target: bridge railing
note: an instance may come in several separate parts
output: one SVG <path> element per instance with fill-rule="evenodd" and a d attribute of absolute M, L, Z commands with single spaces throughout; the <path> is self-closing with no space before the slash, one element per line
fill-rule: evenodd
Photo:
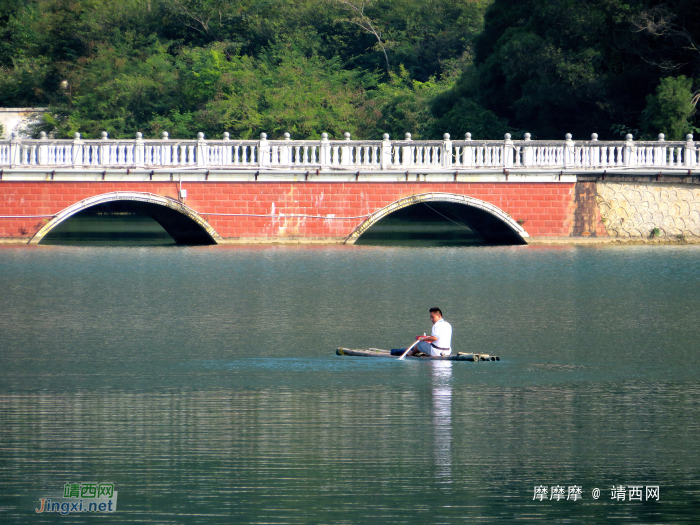
<path fill-rule="evenodd" d="M 408 133 L 404 140 L 392 141 L 386 133 L 382 141 L 354 140 L 346 132 L 344 140 L 329 140 L 325 132 L 320 140 L 292 140 L 286 132 L 283 140 L 268 140 L 264 132 L 259 140 L 231 140 L 227 132 L 220 140 L 206 140 L 201 132 L 196 140 L 173 140 L 164 132 L 161 139 L 143 139 L 139 132 L 134 140 L 110 139 L 104 131 L 100 140 L 83 140 L 77 132 L 73 141 L 50 139 L 43 133 L 40 139 L 20 139 L 15 136 L 10 140 L 0 141 L 0 167 L 127 168 L 189 168 L 234 169 L 239 168 L 403 170 L 412 168 L 431 169 L 507 169 L 528 168 L 551 169 L 599 169 L 656 167 L 671 168 L 687 168 L 700 166 L 700 148 L 689 134 L 684 141 L 665 141 L 662 134 L 657 141 L 634 141 L 631 134 L 623 141 L 598 141 L 596 133 L 588 141 L 574 141 L 568 133 L 563 141 L 533 141 L 527 133 L 523 140 L 512 140 L 508 133 L 503 140 L 476 141 L 467 133 L 464 140 L 451 140 L 447 133 L 442 140 L 413 141 Z"/>

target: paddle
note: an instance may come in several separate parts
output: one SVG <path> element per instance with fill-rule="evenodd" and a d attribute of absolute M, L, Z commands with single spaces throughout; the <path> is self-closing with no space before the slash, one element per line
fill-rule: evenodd
<path fill-rule="evenodd" d="M 403 360 L 411 349 L 417 344 L 421 341 L 420 340 L 416 340 L 411 346 L 407 348 L 405 352 L 403 353 L 399 359 L 399 360 Z"/>

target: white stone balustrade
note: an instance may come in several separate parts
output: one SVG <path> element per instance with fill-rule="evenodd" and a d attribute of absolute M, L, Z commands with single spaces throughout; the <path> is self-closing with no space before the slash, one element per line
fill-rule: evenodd
<path fill-rule="evenodd" d="M 10 140 L 0 141 L 0 167 L 13 168 L 31 167 L 80 168 L 189 168 L 222 169 L 250 168 L 307 170 L 314 169 L 406 170 L 484 169 L 505 170 L 526 168 L 559 169 L 692 168 L 700 166 L 700 148 L 689 134 L 684 142 L 665 141 L 662 133 L 656 141 L 634 141 L 631 134 L 623 141 L 599 141 L 596 133 L 588 141 L 574 141 L 568 133 L 563 141 L 535 141 L 526 133 L 523 140 L 512 140 L 508 133 L 503 140 L 473 140 L 468 132 L 463 140 L 452 140 L 446 133 L 442 140 L 413 141 L 409 132 L 401 141 L 391 141 L 386 133 L 381 141 L 355 140 L 346 132 L 343 140 L 330 140 L 325 132 L 320 140 L 291 140 L 287 132 L 282 140 L 269 140 L 264 132 L 258 140 L 232 140 L 226 132 L 221 140 L 205 139 L 201 132 L 196 140 L 171 139 L 165 131 L 160 139 L 145 139 L 137 132 L 134 140 L 110 139 L 104 131 L 100 140 L 84 140 L 77 132 L 73 140 L 50 139 L 42 132 L 40 139 L 20 139 L 14 133 Z"/>

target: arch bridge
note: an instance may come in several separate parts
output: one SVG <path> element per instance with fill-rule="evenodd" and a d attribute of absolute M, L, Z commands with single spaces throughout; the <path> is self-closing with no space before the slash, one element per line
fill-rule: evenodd
<path fill-rule="evenodd" d="M 685 141 L 634 141 L 630 135 L 623 141 L 575 140 L 569 135 L 562 141 L 514 140 L 507 134 L 503 140 L 476 141 L 468 133 L 463 140 L 413 141 L 408 133 L 404 140 L 352 141 L 348 133 L 343 140 L 291 140 L 288 134 L 281 140 L 232 140 L 226 133 L 222 139 L 172 140 L 165 133 L 161 139 L 111 140 L 104 132 L 101 140 L 54 140 L 44 136 L 36 140 L 14 138 L 0 142 L 0 238 L 5 242 L 40 242 L 60 225 L 97 206 L 124 204 L 159 223 L 178 244 L 274 242 L 360 243 L 397 218 L 424 211 L 421 220 L 427 224 L 439 215 L 487 244 L 512 244 L 572 237 L 643 237 L 652 234 L 670 238 L 700 239 L 700 192 L 700 150 L 690 134 Z"/>

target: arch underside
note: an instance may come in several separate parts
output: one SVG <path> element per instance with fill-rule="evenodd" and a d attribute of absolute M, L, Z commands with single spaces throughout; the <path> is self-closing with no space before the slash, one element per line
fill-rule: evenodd
<path fill-rule="evenodd" d="M 475 198 L 457 194 L 439 193 L 425 193 L 402 198 L 374 213 L 355 229 L 346 240 L 345 244 L 353 244 L 373 226 L 381 220 L 402 209 L 419 204 L 440 203 L 450 203 L 455 218 L 464 223 L 483 240 L 485 244 L 501 245 L 522 244 L 527 244 L 525 239 L 529 237 L 528 233 L 509 215 L 499 208 L 493 205 Z M 452 220 L 448 216 L 446 220 Z M 437 209 L 436 213 L 441 214 Z"/>
<path fill-rule="evenodd" d="M 196 212 L 178 200 L 149 193 L 135 192 L 113 192 L 92 197 L 83 200 L 63 210 L 41 228 L 31 240 L 29 244 L 37 244 L 58 225 L 85 210 L 103 204 L 118 202 L 128 203 L 130 207 L 154 219 L 173 239 L 178 244 L 192 245 L 213 244 L 218 244 L 220 237 L 212 227 Z"/>

